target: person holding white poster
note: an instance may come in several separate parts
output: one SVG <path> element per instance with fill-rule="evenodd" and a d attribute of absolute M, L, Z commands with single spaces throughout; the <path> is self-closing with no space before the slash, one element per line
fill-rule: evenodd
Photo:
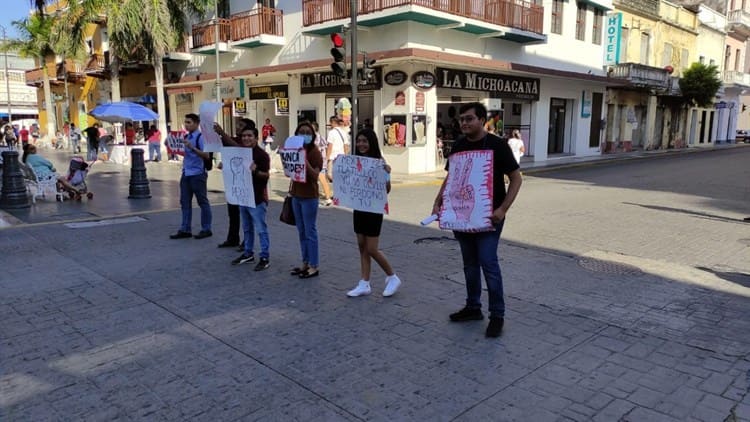
<path fill-rule="evenodd" d="M 302 266 L 293 269 L 290 274 L 305 279 L 319 276 L 319 244 L 316 223 L 317 218 L 319 193 L 318 186 L 318 179 L 322 166 L 322 155 L 314 142 L 315 130 L 309 122 L 301 122 L 295 131 L 295 136 L 301 137 L 303 141 L 303 148 L 305 152 L 305 159 L 304 163 L 306 175 L 304 183 L 292 180 L 289 192 L 292 198 L 292 208 L 299 237 L 302 259 Z"/>
<path fill-rule="evenodd" d="M 448 173 L 435 200 L 432 211 L 433 216 L 458 215 L 468 220 L 473 215 L 472 211 L 487 199 L 481 193 L 482 185 L 473 183 L 475 173 L 486 171 L 485 166 L 475 166 L 473 158 L 462 153 L 471 152 L 492 151 L 490 185 L 492 198 L 491 227 L 490 231 L 472 232 L 454 230 L 454 234 L 459 243 L 463 259 L 467 293 L 465 308 L 450 315 L 450 320 L 456 322 L 482 320 L 484 316 L 481 310 L 481 273 L 484 274 L 488 292 L 490 318 L 485 335 L 492 338 L 500 336 L 504 325 L 505 306 L 503 296 L 503 282 L 497 254 L 499 240 L 507 213 L 519 192 L 522 182 L 519 167 L 507 142 L 486 131 L 487 109 L 482 103 L 464 103 L 459 109 L 462 135 L 454 144 L 446 166 Z M 455 202 L 451 211 L 445 210 L 445 197 Z M 453 155 L 462 158 L 460 166 L 451 166 Z M 506 194 L 504 176 L 508 175 L 510 182 Z M 451 191 L 446 190 L 451 183 Z"/>
<path fill-rule="evenodd" d="M 244 231 L 243 253 L 231 262 L 233 266 L 255 261 L 254 248 L 254 238 L 257 231 L 260 244 L 260 258 L 254 269 L 256 271 L 266 270 L 270 265 L 270 242 L 266 220 L 268 201 L 267 186 L 270 175 L 270 157 L 258 143 L 258 131 L 256 127 L 247 125 L 240 131 L 239 143 L 227 135 L 217 123 L 214 128 L 221 137 L 224 146 L 237 146 L 243 149 L 249 149 L 248 154 L 251 160 L 249 164 L 236 160 L 242 154 L 229 154 L 225 153 L 237 148 L 224 148 L 222 154 L 229 165 L 224 166 L 225 184 L 228 202 L 230 197 L 238 199 L 239 211 Z M 238 185 L 236 178 L 244 179 L 247 175 L 245 171 L 249 171 L 251 182 Z"/>
<path fill-rule="evenodd" d="M 396 293 L 401 283 L 387 259 L 378 246 L 383 219 L 383 214 L 387 209 L 387 201 L 385 206 L 381 203 L 378 212 L 370 212 L 357 209 L 353 210 L 353 224 L 360 254 L 361 278 L 356 287 L 346 294 L 350 297 L 356 297 L 371 294 L 370 278 L 371 272 L 371 262 L 373 258 L 386 274 L 385 285 L 383 296 L 388 297 Z M 357 178 L 357 173 L 362 173 L 362 166 L 359 160 L 354 161 L 355 165 L 334 172 L 334 191 L 345 188 L 349 190 L 364 193 L 362 199 L 367 199 L 378 194 L 375 190 L 383 190 L 382 194 L 387 195 L 390 191 L 390 167 L 385 162 L 380 151 L 377 136 L 372 129 L 364 129 L 358 133 L 355 139 L 355 157 L 367 157 L 378 160 L 378 165 L 382 166 L 386 174 L 384 186 L 380 186 L 377 177 L 367 176 Z M 353 185 L 366 185 L 374 187 L 370 192 L 364 187 L 352 189 Z M 349 158 L 349 156 L 339 156 L 334 165 Z M 334 194 L 337 199 L 339 194 Z"/>

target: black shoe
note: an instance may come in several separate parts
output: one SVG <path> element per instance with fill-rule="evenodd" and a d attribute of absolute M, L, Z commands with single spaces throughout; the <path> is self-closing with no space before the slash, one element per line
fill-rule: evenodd
<path fill-rule="evenodd" d="M 202 231 L 193 237 L 196 239 L 201 239 L 213 236 L 211 231 Z"/>
<path fill-rule="evenodd" d="M 235 259 L 230 263 L 233 265 L 238 265 L 254 261 L 254 255 L 247 255 L 243 253 L 241 256 Z"/>
<path fill-rule="evenodd" d="M 233 248 L 238 246 L 239 244 L 235 242 L 232 242 L 226 241 L 218 245 L 218 248 Z"/>
<path fill-rule="evenodd" d="M 485 333 L 486 337 L 491 338 L 496 338 L 500 336 L 503 328 L 504 322 L 504 318 L 500 317 L 490 317 L 488 326 Z"/>
<path fill-rule="evenodd" d="M 192 234 L 190 232 L 178 231 L 176 234 L 170 235 L 170 239 L 182 239 L 191 238 L 192 236 Z"/>
<path fill-rule="evenodd" d="M 454 322 L 458 322 L 478 320 L 482 320 L 484 316 L 480 309 L 475 309 L 464 307 L 463 309 L 450 315 L 450 320 Z"/>
<path fill-rule="evenodd" d="M 261 257 L 257 265 L 255 266 L 254 271 L 261 271 L 266 269 L 270 267 L 270 263 L 268 259 L 266 258 Z"/>

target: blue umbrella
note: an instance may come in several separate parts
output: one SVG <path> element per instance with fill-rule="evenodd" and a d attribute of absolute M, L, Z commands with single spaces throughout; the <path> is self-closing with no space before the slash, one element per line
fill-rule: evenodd
<path fill-rule="evenodd" d="M 158 114 L 143 106 L 132 102 L 123 101 L 99 105 L 92 110 L 89 114 L 99 120 L 112 123 L 116 122 L 137 121 L 150 121 L 158 119 Z"/>

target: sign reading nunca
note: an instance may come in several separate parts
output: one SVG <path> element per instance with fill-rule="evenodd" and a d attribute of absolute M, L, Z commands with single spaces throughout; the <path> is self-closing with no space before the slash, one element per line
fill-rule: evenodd
<path fill-rule="evenodd" d="M 301 94 L 320 93 L 343 93 L 348 92 L 352 89 L 349 80 L 340 77 L 331 72 L 315 72 L 317 73 L 301 74 Z M 363 76 L 361 70 L 358 70 L 359 82 L 358 91 L 368 91 L 377 90 L 382 87 L 382 67 L 376 67 L 373 78 L 365 84 L 362 84 Z"/>
<path fill-rule="evenodd" d="M 526 78 L 517 76 L 485 73 L 453 69 L 437 68 L 437 88 L 443 88 L 462 89 L 488 92 L 492 98 L 521 99 L 539 101 L 540 83 L 540 79 L 534 78 Z"/>
<path fill-rule="evenodd" d="M 253 86 L 249 88 L 249 100 L 267 100 L 279 98 L 289 98 L 288 91 L 288 85 L 275 85 L 271 86 Z"/>

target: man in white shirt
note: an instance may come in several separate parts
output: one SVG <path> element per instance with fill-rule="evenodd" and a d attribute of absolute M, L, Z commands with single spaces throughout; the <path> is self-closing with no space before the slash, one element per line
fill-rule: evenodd
<path fill-rule="evenodd" d="M 333 146 L 328 160 L 327 167 L 328 170 L 327 175 L 329 181 L 333 182 L 333 172 L 332 174 L 333 167 L 332 163 L 338 155 L 349 154 L 350 146 L 349 136 L 346 129 L 343 125 L 343 121 L 334 115 L 329 118 L 329 123 L 332 129 L 328 132 L 327 141 Z"/>

